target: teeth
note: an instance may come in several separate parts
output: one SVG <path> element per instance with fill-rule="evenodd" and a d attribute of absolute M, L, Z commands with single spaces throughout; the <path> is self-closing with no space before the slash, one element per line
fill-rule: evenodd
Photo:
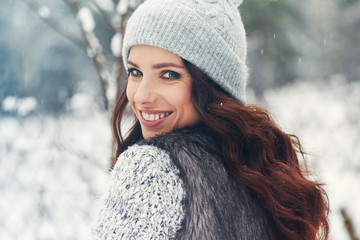
<path fill-rule="evenodd" d="M 150 114 L 143 112 L 141 112 L 142 117 L 146 120 L 149 121 L 153 121 L 158 120 L 162 118 L 166 117 L 170 115 L 170 113 L 154 114 Z"/>

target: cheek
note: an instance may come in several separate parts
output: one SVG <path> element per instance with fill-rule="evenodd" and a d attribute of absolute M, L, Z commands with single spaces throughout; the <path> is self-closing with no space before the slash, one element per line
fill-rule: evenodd
<path fill-rule="evenodd" d="M 136 90 L 132 84 L 128 84 L 126 87 L 126 95 L 132 109 L 134 110 L 133 107 L 134 97 Z"/>
<path fill-rule="evenodd" d="M 131 94 L 131 85 L 128 83 L 126 87 L 126 95 L 129 101 L 131 101 L 131 97 L 132 99 Z"/>
<path fill-rule="evenodd" d="M 190 90 L 188 91 L 184 91 L 176 96 L 182 96 L 179 98 L 177 98 L 177 107 L 179 111 L 181 121 L 181 125 L 192 125 L 198 122 L 200 118 L 199 117 L 192 103 L 191 98 Z"/>
<path fill-rule="evenodd" d="M 169 99 L 169 101 L 173 103 L 173 107 L 174 106 L 180 111 L 187 111 L 188 108 L 189 110 L 189 106 L 192 105 L 191 100 L 191 96 L 189 90 L 186 88 L 179 88 L 173 91 L 168 91 L 167 94 L 167 99 Z"/>
<path fill-rule="evenodd" d="M 134 97 L 137 90 L 136 84 L 133 83 L 129 81 L 126 87 L 126 94 L 129 101 L 132 102 L 134 101 Z"/>
<path fill-rule="evenodd" d="M 198 123 L 200 120 L 200 118 L 197 112 L 191 103 L 188 106 L 187 104 L 186 112 L 185 117 L 186 115 L 185 121 L 187 124 L 192 125 Z"/>

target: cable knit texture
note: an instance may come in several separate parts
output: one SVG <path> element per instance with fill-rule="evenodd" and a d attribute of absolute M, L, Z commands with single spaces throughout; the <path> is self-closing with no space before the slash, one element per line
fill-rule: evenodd
<path fill-rule="evenodd" d="M 173 238 L 176 232 L 180 227 L 184 214 L 183 205 L 184 193 L 182 180 L 178 176 L 179 171 L 176 166 L 172 163 L 168 155 L 165 151 L 153 146 L 140 145 L 134 145 L 121 154 L 110 176 L 110 187 L 100 214 L 94 233 L 94 239 L 166 239 Z"/>
<path fill-rule="evenodd" d="M 124 37 L 123 46 L 123 59 L 126 68 L 131 46 L 142 44 L 156 46 L 165 49 L 178 55 L 200 68 L 205 73 L 232 96 L 244 103 L 246 100 L 245 91 L 248 75 L 248 70 L 246 64 L 247 45 L 246 44 L 245 32 L 238 8 L 242 1 L 240 0 L 147 0 L 141 5 L 135 11 L 128 21 Z"/>

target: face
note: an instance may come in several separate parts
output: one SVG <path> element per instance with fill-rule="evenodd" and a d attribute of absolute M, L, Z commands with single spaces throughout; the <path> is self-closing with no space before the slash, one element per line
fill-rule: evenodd
<path fill-rule="evenodd" d="M 192 105 L 191 98 L 192 79 L 181 58 L 177 55 L 161 48 L 145 45 L 136 45 L 131 48 L 128 60 L 128 68 L 129 74 L 126 92 L 128 99 L 132 109 L 140 123 L 143 136 L 145 139 L 153 136 L 172 131 L 172 130 L 194 125 L 200 121 L 199 116 Z"/>

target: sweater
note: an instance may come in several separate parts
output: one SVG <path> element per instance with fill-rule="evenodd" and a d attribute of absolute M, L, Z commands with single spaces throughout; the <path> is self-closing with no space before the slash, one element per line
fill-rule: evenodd
<path fill-rule="evenodd" d="M 225 240 L 239 239 L 244 240 L 269 239 L 264 218 L 264 213 L 249 190 L 244 186 L 236 182 L 228 173 L 220 150 L 221 146 L 219 142 L 207 127 L 198 127 L 181 129 L 144 140 L 130 147 L 120 155 L 111 173 L 108 191 L 106 195 L 93 233 L 94 239 L 184 239 Z"/>

